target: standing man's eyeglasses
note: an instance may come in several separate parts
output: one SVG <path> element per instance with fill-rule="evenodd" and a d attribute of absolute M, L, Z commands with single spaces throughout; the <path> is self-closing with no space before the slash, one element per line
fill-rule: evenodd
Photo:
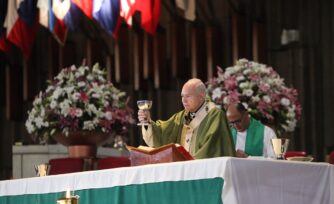
<path fill-rule="evenodd" d="M 231 127 L 235 127 L 236 125 L 240 125 L 240 124 L 242 121 L 245 114 L 243 113 L 239 119 L 238 120 L 230 121 L 229 120 L 229 124 Z"/>

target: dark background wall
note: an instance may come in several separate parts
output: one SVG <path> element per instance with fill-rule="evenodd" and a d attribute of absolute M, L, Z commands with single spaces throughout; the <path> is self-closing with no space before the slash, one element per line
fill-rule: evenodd
<path fill-rule="evenodd" d="M 182 108 L 180 100 L 180 90 L 184 82 L 191 77 L 197 77 L 205 81 L 215 75 L 217 65 L 224 67 L 230 66 L 239 58 L 246 58 L 270 65 L 284 78 L 287 85 L 297 88 L 303 109 L 302 118 L 299 122 L 295 131 L 287 135 L 292 138 L 291 150 L 304 150 L 315 157 L 317 161 L 324 161 L 325 157 L 334 145 L 333 106 L 334 96 L 332 79 L 334 75 L 333 39 L 334 33 L 334 1 L 328 0 L 197 0 L 196 22 L 185 21 L 172 0 L 162 0 L 162 12 L 157 34 L 153 37 L 141 31 L 137 17 L 132 30 L 125 25 L 121 29 L 117 41 L 107 34 L 98 26 L 84 17 L 77 32 L 69 32 L 65 46 L 60 46 L 45 28 L 40 27 L 33 49 L 33 53 L 29 60 L 23 60 L 19 51 L 15 49 L 11 55 L 0 54 L 0 178 L 5 179 L 11 176 L 12 145 L 16 142 L 33 143 L 23 126 L 35 95 L 46 87 L 45 81 L 56 75 L 61 68 L 74 64 L 79 65 L 85 57 L 88 65 L 98 62 L 108 70 L 108 77 L 117 87 L 126 91 L 131 98 L 130 105 L 137 112 L 135 103 L 137 99 L 153 99 L 152 115 L 154 119 L 166 119 L 173 113 Z M 283 45 L 281 39 L 283 29 L 294 29 L 299 31 L 299 40 Z M 130 130 L 128 143 L 135 145 L 143 143 L 138 126 L 132 126 Z"/>

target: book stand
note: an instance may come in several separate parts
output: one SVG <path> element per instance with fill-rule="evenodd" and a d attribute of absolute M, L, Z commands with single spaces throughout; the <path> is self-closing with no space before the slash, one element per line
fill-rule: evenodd
<path fill-rule="evenodd" d="M 138 148 L 130 146 L 126 146 L 130 152 L 131 167 L 132 166 L 144 165 L 147 164 L 164 163 L 180 161 L 193 160 L 193 158 L 182 146 L 178 146 L 175 144 L 169 144 L 156 148 L 154 148 L 149 150 L 138 147 Z"/>

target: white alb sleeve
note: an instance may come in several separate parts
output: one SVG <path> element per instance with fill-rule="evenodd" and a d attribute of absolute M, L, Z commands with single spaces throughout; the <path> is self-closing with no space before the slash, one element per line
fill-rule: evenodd
<path fill-rule="evenodd" d="M 153 139 L 152 125 L 148 125 L 146 129 L 143 125 L 142 128 L 142 135 L 144 140 L 148 146 L 152 147 L 154 146 Z"/>

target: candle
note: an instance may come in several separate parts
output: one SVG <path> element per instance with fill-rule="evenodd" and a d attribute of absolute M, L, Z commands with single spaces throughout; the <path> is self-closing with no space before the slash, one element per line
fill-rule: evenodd
<path fill-rule="evenodd" d="M 71 198 L 71 193 L 70 188 L 67 188 L 65 195 L 65 198 Z"/>

